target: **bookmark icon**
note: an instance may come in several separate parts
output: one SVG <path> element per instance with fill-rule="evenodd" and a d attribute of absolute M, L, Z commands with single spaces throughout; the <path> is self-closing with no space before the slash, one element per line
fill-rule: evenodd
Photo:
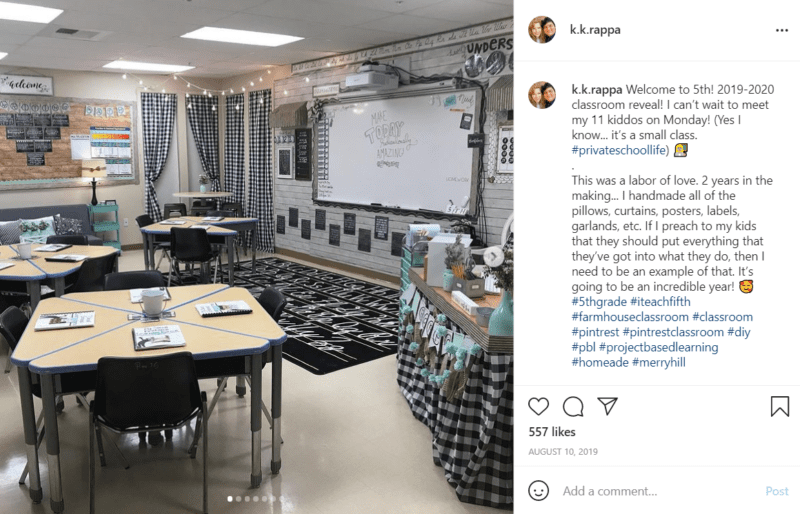
<path fill-rule="evenodd" d="M 604 407 L 606 415 L 608 416 L 614 407 L 619 397 L 597 397 L 598 400 Z"/>

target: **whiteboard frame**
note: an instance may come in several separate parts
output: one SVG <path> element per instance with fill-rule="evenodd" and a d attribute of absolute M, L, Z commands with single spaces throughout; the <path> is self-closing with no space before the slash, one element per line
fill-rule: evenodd
<path fill-rule="evenodd" d="M 467 215 L 456 215 L 434 210 L 382 207 L 375 206 L 368 204 L 357 204 L 318 199 L 318 174 L 319 148 L 317 143 L 318 139 L 318 124 L 314 122 L 312 135 L 314 144 L 312 171 L 312 200 L 314 205 L 333 207 L 351 208 L 375 212 L 387 212 L 408 215 L 416 215 L 438 219 L 476 219 L 477 197 L 479 180 L 480 148 L 473 148 L 470 190 L 470 207 Z M 467 136 L 474 133 L 481 128 L 480 123 L 484 99 L 484 90 L 480 87 L 456 88 L 449 86 L 422 90 L 416 89 L 404 92 L 401 87 L 398 91 L 382 95 L 368 94 L 361 96 L 348 96 L 345 101 L 340 101 L 337 96 L 335 102 L 340 105 L 353 104 L 366 101 L 383 100 L 412 97 L 423 97 L 438 93 L 459 92 L 475 92 L 475 100 L 474 123 L 472 132 L 466 132 Z M 466 145 L 466 137 L 464 143 Z"/>

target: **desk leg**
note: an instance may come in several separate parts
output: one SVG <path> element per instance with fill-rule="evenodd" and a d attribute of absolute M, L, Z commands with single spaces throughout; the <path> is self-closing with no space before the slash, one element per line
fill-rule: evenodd
<path fill-rule="evenodd" d="M 271 389 L 272 393 L 271 402 L 273 422 L 272 429 L 272 449 L 271 472 L 274 474 L 278 474 L 281 467 L 281 416 L 282 382 L 282 345 L 275 345 L 270 348 L 272 355 L 272 385 Z"/>
<path fill-rule="evenodd" d="M 35 310 L 37 306 L 41 299 L 41 292 L 40 281 L 36 280 L 28 281 L 28 291 L 30 298 L 31 311 Z"/>
<path fill-rule="evenodd" d="M 38 462 L 38 450 L 34 403 L 31 388 L 31 376 L 27 367 L 19 366 L 18 371 L 24 435 L 27 453 L 27 467 L 30 478 L 30 487 L 29 494 L 34 503 L 40 503 L 43 497 L 43 493 L 41 485 Z"/>
<path fill-rule="evenodd" d="M 150 270 L 155 269 L 155 234 L 147 234 L 147 238 L 146 259 L 149 259 L 149 262 L 146 262 L 147 269 Z"/>
<path fill-rule="evenodd" d="M 150 239 L 148 234 L 142 233 L 143 245 L 144 253 L 143 251 L 144 257 L 144 264 L 145 270 L 151 270 L 151 265 L 150 261 L 149 254 Z"/>
<path fill-rule="evenodd" d="M 63 296 L 65 291 L 65 279 L 62 275 L 62 277 L 57 277 L 54 279 L 55 291 L 55 296 L 58 297 Z"/>
<path fill-rule="evenodd" d="M 44 413 L 47 451 L 48 468 L 50 487 L 50 503 L 52 511 L 58 514 L 64 510 L 64 501 L 62 495 L 59 440 L 55 398 L 54 377 L 48 374 L 41 374 L 42 398 Z"/>
<path fill-rule="evenodd" d="M 233 288 L 234 282 L 234 275 L 235 253 L 234 246 L 235 232 L 234 236 L 230 236 L 226 237 L 228 255 L 227 255 L 229 274 L 229 285 Z"/>
<path fill-rule="evenodd" d="M 251 356 L 251 414 L 252 456 L 251 485 L 254 488 L 259 486 L 262 480 L 261 461 L 261 400 L 262 394 L 261 390 L 262 382 L 262 356 L 261 353 Z"/>

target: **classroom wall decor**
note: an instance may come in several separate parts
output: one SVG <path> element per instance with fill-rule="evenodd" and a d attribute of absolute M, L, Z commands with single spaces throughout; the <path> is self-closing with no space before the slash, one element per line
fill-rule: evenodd
<path fill-rule="evenodd" d="M 276 179 L 275 201 L 278 212 L 297 209 L 300 218 L 311 219 L 318 208 L 325 208 L 328 225 L 341 225 L 337 244 L 331 244 L 330 233 L 312 229 L 310 239 L 302 239 L 300 230 L 290 228 L 275 238 L 278 250 L 306 255 L 333 262 L 345 262 L 352 266 L 382 274 L 387 277 L 398 277 L 402 239 L 410 223 L 439 223 L 447 229 L 455 215 L 380 210 L 369 206 L 345 205 L 313 199 L 315 192 L 325 192 L 325 170 L 318 167 L 327 156 L 317 144 L 320 132 L 325 130 L 324 125 L 316 123 L 313 142 L 314 157 L 312 164 L 314 182 Z M 502 51 L 506 58 L 506 66 L 494 75 L 487 70 L 475 78 L 490 87 L 503 78 L 513 76 L 513 20 L 509 19 L 489 25 L 483 24 L 455 31 L 457 37 L 451 40 L 450 34 L 427 36 L 418 39 L 355 52 L 342 56 L 332 56 L 292 66 L 293 75 L 276 81 L 275 90 L 283 93 L 275 97 L 276 106 L 306 102 L 311 106 L 314 101 L 313 87 L 333 84 L 344 86 L 345 76 L 357 73 L 360 65 L 370 57 L 382 64 L 393 63 L 421 76 L 464 74 L 465 61 L 477 52 L 486 61 L 493 52 Z M 513 173 L 497 173 L 498 137 L 498 125 L 512 118 L 509 111 L 487 109 L 486 113 L 484 157 L 483 196 L 487 238 L 484 242 L 490 245 L 499 245 L 503 226 L 513 209 Z M 387 240 L 375 239 L 375 225 L 377 216 L 389 218 Z M 359 251 L 359 232 L 362 228 L 370 233 L 370 252 Z M 464 130 L 463 145 L 466 150 L 468 132 Z M 340 101 L 353 103 L 355 98 L 347 98 Z M 399 44 L 402 51 L 394 52 Z M 467 34 L 467 38 L 460 39 L 461 34 Z"/>
<path fill-rule="evenodd" d="M 81 160 L 86 159 L 106 159 L 108 177 L 99 184 L 138 184 L 138 175 L 135 164 L 136 152 L 135 102 L 72 98 L 12 95 L 0 95 L 0 190 L 78 187 L 90 187 L 81 177 Z"/>

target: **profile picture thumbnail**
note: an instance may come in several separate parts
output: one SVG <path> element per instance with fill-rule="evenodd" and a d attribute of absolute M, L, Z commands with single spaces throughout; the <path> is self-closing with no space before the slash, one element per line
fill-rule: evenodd
<path fill-rule="evenodd" d="M 556 29 L 554 21 L 550 18 L 546 16 L 537 16 L 529 23 L 529 35 L 534 42 L 543 44 L 551 41 L 555 37 Z"/>
<path fill-rule="evenodd" d="M 554 86 L 548 82 L 544 81 L 540 81 L 533 84 L 529 90 L 528 96 L 530 102 L 534 108 L 541 109 L 546 109 L 553 105 L 556 99 L 556 92 Z"/>

